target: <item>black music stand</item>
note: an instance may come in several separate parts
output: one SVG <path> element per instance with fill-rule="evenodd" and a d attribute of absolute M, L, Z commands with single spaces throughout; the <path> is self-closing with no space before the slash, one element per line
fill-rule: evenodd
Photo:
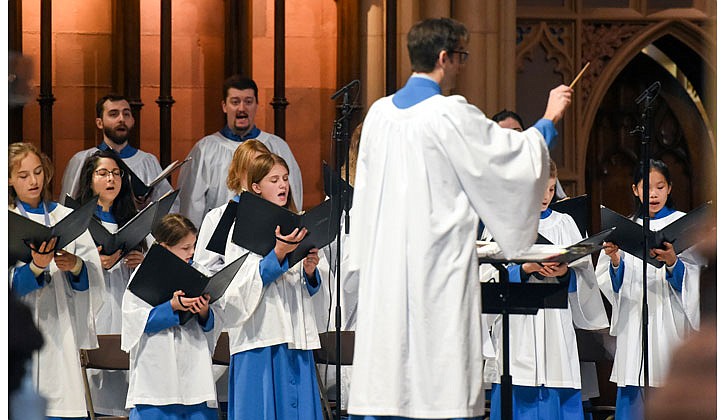
<path fill-rule="evenodd" d="M 549 308 L 564 309 L 568 307 L 568 282 L 560 283 L 510 283 L 508 271 L 506 267 L 508 263 L 547 262 L 570 262 L 600 250 L 602 242 L 614 229 L 612 228 L 601 232 L 574 245 L 564 248 L 554 246 L 534 245 L 531 252 L 524 253 L 522 257 L 508 259 L 500 252 L 487 255 L 479 255 L 478 262 L 494 265 L 499 272 L 499 282 L 490 281 L 481 284 L 482 313 L 502 314 L 502 335 L 503 373 L 501 377 L 501 410 L 503 420 L 511 420 L 513 416 L 512 397 L 512 378 L 510 374 L 509 347 L 509 314 L 535 315 L 539 309 Z M 554 252 L 548 252 L 551 248 Z"/>

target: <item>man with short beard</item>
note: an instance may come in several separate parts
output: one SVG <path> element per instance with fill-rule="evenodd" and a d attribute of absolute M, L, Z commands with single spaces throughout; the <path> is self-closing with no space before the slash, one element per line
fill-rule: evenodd
<path fill-rule="evenodd" d="M 135 124 L 128 101 L 123 95 L 109 94 L 96 101 L 96 125 L 103 133 L 103 142 L 96 147 L 78 152 L 71 158 L 64 172 L 59 202 L 64 202 L 66 194 L 75 198 L 78 193 L 81 169 L 87 157 L 99 150 L 112 150 L 118 154 L 129 169 L 145 183 L 150 183 L 163 171 L 156 156 L 133 147 L 128 144 L 128 137 Z M 162 180 L 159 184 L 155 185 L 148 197 L 135 197 L 135 203 L 139 209 L 144 207 L 147 203 L 157 199 L 172 189 L 167 180 Z M 177 203 L 172 206 L 172 212 L 176 211 Z"/>
<path fill-rule="evenodd" d="M 300 169 L 287 143 L 279 137 L 261 130 L 254 124 L 258 106 L 258 88 L 254 80 L 235 74 L 224 81 L 222 93 L 222 109 L 226 116 L 226 125 L 220 130 L 205 137 L 198 141 L 188 155 L 191 161 L 182 166 L 178 181 L 180 205 L 179 212 L 187 217 L 199 228 L 207 212 L 224 204 L 234 196 L 235 192 L 229 190 L 226 181 L 228 171 L 235 149 L 243 142 L 249 139 L 256 139 L 263 143 L 271 152 L 283 158 L 289 167 L 289 178 L 291 193 L 297 209 L 301 211 L 303 202 L 302 178 Z"/>

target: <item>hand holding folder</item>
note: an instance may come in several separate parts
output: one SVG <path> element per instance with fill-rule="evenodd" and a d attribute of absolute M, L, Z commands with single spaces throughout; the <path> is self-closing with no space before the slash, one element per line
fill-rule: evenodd
<path fill-rule="evenodd" d="M 154 244 L 148 252 L 144 260 L 137 270 L 128 287 L 130 291 L 153 307 L 172 299 L 176 291 L 182 290 L 185 297 L 196 297 L 208 294 L 210 298 L 208 303 L 213 303 L 221 298 L 247 257 L 247 253 L 225 267 L 214 275 L 209 277 L 194 268 L 159 244 Z M 181 312 L 180 317 L 180 323 L 185 323 L 195 315 L 190 312 Z"/>
<path fill-rule="evenodd" d="M 80 206 L 53 226 L 49 227 L 24 217 L 21 215 L 9 210 L 8 219 L 9 264 L 14 264 L 18 261 L 29 263 L 32 259 L 30 245 L 37 249 L 45 242 L 47 246 L 53 237 L 57 238 L 55 245 L 50 252 L 60 250 L 69 244 L 84 232 L 88 227 L 96 205 L 95 199 L 85 205 Z"/>
<path fill-rule="evenodd" d="M 238 203 L 235 224 L 232 238 L 234 243 L 259 255 L 266 255 L 274 248 L 276 241 L 276 227 L 279 226 L 282 236 L 288 235 L 296 228 L 306 228 L 307 234 L 294 250 L 287 255 L 288 260 L 291 267 L 304 258 L 312 248 L 320 248 L 332 242 L 338 233 L 339 227 L 340 214 L 336 213 L 331 199 L 325 201 L 301 215 L 279 206 L 248 192 L 243 192 Z"/>
<path fill-rule="evenodd" d="M 706 221 L 709 212 L 713 204 L 709 201 L 659 230 L 650 231 L 648 238 L 648 249 L 664 249 L 664 242 L 672 243 L 676 255 L 697 243 L 700 238 L 695 235 Z M 602 205 L 601 210 L 602 227 L 615 227 L 615 231 L 610 240 L 626 252 L 638 258 L 643 258 L 644 239 L 642 226 L 634 221 Z M 664 263 L 649 255 L 647 261 L 652 265 L 658 268 L 662 267 Z"/>

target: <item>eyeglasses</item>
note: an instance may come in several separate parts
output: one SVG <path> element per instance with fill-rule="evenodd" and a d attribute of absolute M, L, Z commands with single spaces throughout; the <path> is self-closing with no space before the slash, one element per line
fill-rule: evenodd
<path fill-rule="evenodd" d="M 100 177 L 107 177 L 111 174 L 114 178 L 120 178 L 124 175 L 124 171 L 120 169 L 116 168 L 117 169 L 110 170 L 103 168 L 94 171 L 95 174 Z"/>
<path fill-rule="evenodd" d="M 468 51 L 458 50 L 452 50 L 453 53 L 457 53 L 460 54 L 460 59 L 461 63 L 463 63 L 467 62 L 469 56 L 469 52 Z"/>

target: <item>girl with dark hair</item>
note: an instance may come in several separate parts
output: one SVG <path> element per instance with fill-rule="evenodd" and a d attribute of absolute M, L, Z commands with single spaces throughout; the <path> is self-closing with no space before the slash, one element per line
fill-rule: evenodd
<path fill-rule="evenodd" d="M 644 361 L 642 357 L 642 322 L 643 264 L 640 258 L 621 251 L 617 245 L 606 241 L 595 269 L 600 288 L 612 305 L 611 334 L 615 336 L 617 341 L 614 363 L 610 380 L 617 383 L 617 417 L 622 419 L 643 418 Z M 699 329 L 699 287 L 700 263 L 697 254 L 690 249 L 676 255 L 672 244 L 664 242 L 663 247 L 650 250 L 651 256 L 665 263 L 661 268 L 647 265 L 647 296 L 649 312 L 648 329 L 649 353 L 649 386 L 660 387 L 664 385 L 673 349 L 677 347 L 691 331 Z M 672 183 L 667 165 L 659 160 L 651 160 L 648 179 L 649 187 L 649 203 L 642 202 L 643 175 L 640 169 L 636 171 L 632 188 L 635 198 L 636 210 L 632 217 L 637 223 L 642 224 L 645 208 L 650 220 L 650 229 L 659 230 L 685 215 L 673 208 L 671 197 Z"/>
<path fill-rule="evenodd" d="M 127 289 L 124 293 L 122 308 L 123 312 L 121 338 L 121 348 L 130 354 L 130 380 L 126 404 L 130 411 L 129 419 L 200 420 L 217 420 L 216 396 L 211 357 L 221 328 L 221 322 L 216 322 L 215 311 L 222 310 L 217 304 L 209 305 L 209 295 L 187 298 L 182 290 L 175 291 L 170 300 L 153 307 Z M 194 252 L 197 230 L 190 220 L 179 214 L 165 215 L 153 233 L 157 243 L 184 261 L 192 264 L 195 269 L 207 275 L 207 270 L 191 261 Z M 179 314 L 186 311 L 199 315 L 181 325 Z"/>
<path fill-rule="evenodd" d="M 49 418 L 86 418 L 86 404 L 78 350 L 98 348 L 94 319 L 102 305 L 103 284 L 100 260 L 90 234 L 86 231 L 61 250 L 54 250 L 56 239 L 31 247 L 32 260 L 28 263 L 18 262 L 10 267 L 9 274 L 11 289 L 31 310 L 33 318 L 43 337 L 44 346 L 32 357 L 33 385 L 47 401 L 45 415 Z M 49 187 L 53 173 L 50 160 L 30 143 L 10 143 L 9 148 L 9 210 L 41 224 L 52 226 L 70 214 L 72 210 L 50 200 Z"/>
<path fill-rule="evenodd" d="M 294 250 L 307 233 L 306 228 L 296 229 L 284 236 L 278 226 L 275 231 L 276 243 L 267 255 L 250 254 L 243 264 L 225 295 L 225 316 L 230 342 L 231 359 L 229 369 L 228 418 L 232 420 L 243 419 L 321 419 L 322 415 L 312 350 L 320 347 L 312 296 L 320 290 L 321 278 L 317 268 L 319 260 L 318 249 L 313 248 L 302 261 L 290 268 L 286 255 Z M 254 159 L 247 171 L 247 191 L 279 206 L 296 211 L 291 196 L 286 162 L 278 155 L 264 154 Z M 229 241 L 226 246 L 225 261 L 232 261 L 246 253 L 245 249 Z"/>
<path fill-rule="evenodd" d="M 77 200 L 82 204 L 95 199 L 98 204 L 93 216 L 110 232 L 115 232 L 137 214 L 132 195 L 127 167 L 115 152 L 108 150 L 96 152 L 87 158 L 82 167 Z M 106 293 L 104 297 L 105 304 L 96 319 L 98 334 L 121 334 L 121 301 L 132 271 L 144 259 L 144 254 L 139 250 L 132 250 L 124 256 L 124 261 L 119 262 L 122 250 L 117 250 L 106 256 L 103 249 L 98 247 L 104 275 Z M 129 415 L 124 407 L 128 384 L 128 371 L 99 370 L 93 369 L 90 376 L 90 387 L 95 411 L 102 414 L 118 416 Z"/>

